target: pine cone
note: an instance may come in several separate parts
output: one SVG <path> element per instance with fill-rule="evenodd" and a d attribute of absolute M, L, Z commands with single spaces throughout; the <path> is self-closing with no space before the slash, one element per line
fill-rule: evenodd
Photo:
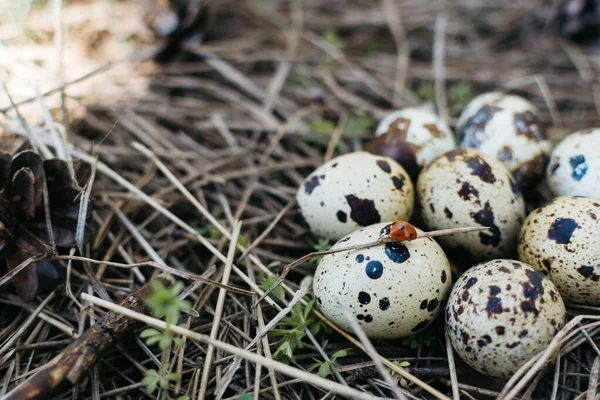
<path fill-rule="evenodd" d="M 80 202 L 78 198 L 80 191 L 75 188 L 74 181 L 71 177 L 66 162 L 56 159 L 42 161 L 39 155 L 32 151 L 24 151 L 12 156 L 6 153 L 0 153 L 0 256 L 4 259 L 8 272 L 32 256 L 44 257 L 55 252 L 49 237 L 49 228 L 46 222 L 44 199 L 44 189 L 48 193 L 51 228 L 53 238 L 56 248 L 69 248 L 76 245 L 76 233 Z M 37 292 L 38 282 L 35 263 L 30 265 L 13 277 L 12 281 L 18 295 L 25 301 L 31 301 Z M 85 241 L 91 240 L 91 231 L 86 229 Z M 91 205 L 85 218 L 87 223 L 91 215 Z"/>

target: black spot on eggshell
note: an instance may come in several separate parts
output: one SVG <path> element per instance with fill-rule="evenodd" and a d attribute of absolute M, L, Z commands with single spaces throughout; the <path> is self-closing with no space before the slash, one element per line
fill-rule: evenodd
<path fill-rule="evenodd" d="M 521 302 L 521 307 L 522 311 L 527 312 L 532 312 L 536 317 L 539 313 L 539 311 L 536 307 L 536 301 L 539 297 L 541 302 L 543 302 L 543 297 L 544 291 L 543 282 L 544 276 L 541 272 L 537 271 L 527 270 L 526 273 L 530 281 L 523 283 L 523 293 L 527 300 Z"/>
<path fill-rule="evenodd" d="M 358 295 L 358 299 L 361 304 L 366 305 L 370 303 L 371 301 L 371 296 L 367 293 L 363 291 L 360 291 Z"/>
<path fill-rule="evenodd" d="M 586 175 L 588 168 L 585 157 L 582 155 L 577 155 L 570 158 L 570 163 L 572 170 L 572 176 L 575 180 L 580 181 Z"/>
<path fill-rule="evenodd" d="M 472 157 L 466 160 L 467 166 L 472 170 L 471 175 L 477 176 L 481 181 L 492 184 L 496 181 L 496 180 L 491 167 L 483 158 L 479 157 Z"/>
<path fill-rule="evenodd" d="M 365 316 L 363 314 L 359 314 L 355 317 L 359 320 L 364 320 Z"/>
<path fill-rule="evenodd" d="M 379 300 L 379 308 L 383 311 L 387 310 L 390 306 L 390 302 L 388 298 L 386 297 Z"/>
<path fill-rule="evenodd" d="M 490 294 L 491 296 L 495 296 L 500 293 L 501 289 L 497 286 L 493 285 L 489 287 Z"/>
<path fill-rule="evenodd" d="M 489 105 L 487 105 L 482 107 L 470 118 L 467 121 L 460 132 L 463 147 L 478 148 L 481 146 L 485 136 L 485 129 L 486 125 L 492 118 L 496 112 L 501 110 L 501 108 Z"/>
<path fill-rule="evenodd" d="M 572 235 L 575 229 L 580 228 L 574 219 L 566 218 L 557 218 L 553 223 L 548 231 L 547 235 L 548 239 L 553 240 L 558 244 L 569 244 Z"/>
<path fill-rule="evenodd" d="M 311 195 L 315 188 L 319 186 L 320 184 L 319 177 L 315 175 L 304 183 L 305 191 L 308 195 Z"/>
<path fill-rule="evenodd" d="M 427 310 L 430 312 L 434 311 L 438 306 L 439 305 L 439 301 L 436 299 L 432 299 L 434 300 L 430 300 L 427 306 Z"/>
<path fill-rule="evenodd" d="M 369 323 L 373 321 L 373 318 L 371 314 L 369 314 L 365 316 L 364 321 L 367 323 Z"/>
<path fill-rule="evenodd" d="M 499 314 L 503 312 L 503 309 L 501 299 L 497 297 L 493 297 L 489 298 L 488 303 L 486 306 L 486 310 L 489 318 L 493 314 Z"/>
<path fill-rule="evenodd" d="M 494 222 L 494 216 L 493 211 L 490 206 L 489 202 L 486 202 L 483 209 L 475 213 L 471 213 L 471 216 L 478 224 L 491 228 L 487 231 L 483 231 L 479 233 L 480 242 L 485 245 L 491 245 L 495 247 L 499 245 L 501 238 L 501 233 L 499 228 Z"/>
<path fill-rule="evenodd" d="M 340 222 L 345 223 L 347 222 L 347 214 L 343 211 L 339 210 L 336 214 L 337 218 Z"/>
<path fill-rule="evenodd" d="M 550 174 L 553 175 L 554 175 L 556 171 L 560 166 L 559 159 L 558 157 L 555 157 L 551 160 L 550 165 Z"/>
<path fill-rule="evenodd" d="M 410 258 L 410 254 L 407 248 L 403 243 L 399 242 L 390 242 L 385 245 L 385 252 L 390 260 L 396 263 L 402 263 Z"/>
<path fill-rule="evenodd" d="M 466 332 L 462 331 L 461 330 L 460 335 L 462 339 L 463 344 L 467 345 L 470 339 L 470 335 Z"/>
<path fill-rule="evenodd" d="M 505 333 L 505 327 L 503 326 L 497 326 L 496 325 L 495 330 L 498 335 L 504 335 Z"/>
<path fill-rule="evenodd" d="M 441 278 L 442 283 L 445 283 L 447 279 L 447 276 L 446 271 L 442 271 Z"/>
<path fill-rule="evenodd" d="M 595 274 L 594 272 L 594 268 L 591 266 L 582 266 L 578 268 L 577 269 L 578 273 L 582 275 L 585 279 L 590 279 L 595 282 L 598 282 L 600 278 L 600 275 Z"/>
<path fill-rule="evenodd" d="M 425 310 L 427 308 L 428 300 L 424 300 L 420 303 L 420 307 L 419 307 L 421 310 Z"/>
<path fill-rule="evenodd" d="M 549 271 L 551 270 L 551 264 L 553 260 L 553 258 L 549 259 L 546 259 L 542 260 L 542 264 L 548 272 Z"/>
<path fill-rule="evenodd" d="M 384 160 L 377 160 L 376 162 L 379 168 L 384 171 L 384 172 L 389 173 L 391 172 L 391 168 L 389 164 L 389 163 Z"/>
<path fill-rule="evenodd" d="M 453 214 L 450 209 L 447 208 L 449 207 L 445 207 L 444 210 L 444 214 L 445 214 L 447 218 L 451 219 L 453 216 Z"/>
<path fill-rule="evenodd" d="M 371 261 L 365 266 L 365 271 L 368 277 L 372 279 L 378 279 L 382 276 L 383 272 L 383 266 L 381 262 L 377 261 L 373 260 L 375 261 Z"/>
<path fill-rule="evenodd" d="M 514 343 L 510 343 L 505 346 L 512 349 L 520 344 L 520 342 L 512 342 Z"/>
<path fill-rule="evenodd" d="M 416 326 L 411 329 L 412 332 L 415 332 L 420 330 L 426 327 L 430 322 L 430 320 L 426 320 L 419 322 Z"/>
<path fill-rule="evenodd" d="M 466 290 L 467 289 L 471 288 L 478 280 L 477 278 L 473 277 L 471 279 L 470 277 L 465 286 Z"/>
<path fill-rule="evenodd" d="M 403 175 L 397 175 L 399 176 L 394 176 L 391 178 L 394 185 L 398 190 L 402 190 L 403 186 L 404 186 L 405 178 Z"/>
<path fill-rule="evenodd" d="M 375 202 L 373 200 L 365 199 L 361 199 L 353 195 L 346 195 L 345 197 L 351 209 L 350 217 L 354 221 L 361 226 L 368 226 L 380 222 L 380 216 L 375 206 Z"/>
<path fill-rule="evenodd" d="M 461 187 L 459 191 L 457 192 L 460 197 L 464 200 L 467 201 L 471 201 L 472 196 L 473 200 L 478 199 L 479 193 L 479 191 L 472 186 L 469 182 L 463 182 Z"/>
<path fill-rule="evenodd" d="M 490 336 L 486 334 L 487 335 L 483 335 L 482 338 L 477 341 L 477 344 L 479 348 L 483 347 L 492 342 L 492 340 Z"/>
<path fill-rule="evenodd" d="M 528 330 L 525 329 L 523 330 L 519 333 L 519 338 L 523 338 L 527 336 L 528 334 Z"/>

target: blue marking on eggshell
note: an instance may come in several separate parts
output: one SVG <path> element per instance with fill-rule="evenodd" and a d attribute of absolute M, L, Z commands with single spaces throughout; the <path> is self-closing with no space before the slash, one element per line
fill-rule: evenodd
<path fill-rule="evenodd" d="M 370 261 L 366 266 L 365 270 L 368 277 L 372 279 L 378 279 L 382 276 L 383 272 L 383 266 L 381 262 L 377 261 L 373 260 L 375 261 Z"/>

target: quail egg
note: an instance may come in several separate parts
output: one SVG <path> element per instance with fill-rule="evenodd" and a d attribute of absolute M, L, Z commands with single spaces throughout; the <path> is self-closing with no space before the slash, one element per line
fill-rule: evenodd
<path fill-rule="evenodd" d="M 376 135 L 366 148 L 373 153 L 393 158 L 405 168 L 415 180 L 419 170 L 428 164 L 436 157 L 456 147 L 454 135 L 446 123 L 432 112 L 421 108 L 406 108 L 390 114 L 381 121 L 376 130 Z"/>
<path fill-rule="evenodd" d="M 432 230 L 445 229 L 478 225 L 489 227 L 489 231 L 472 232 L 443 236 L 438 239 L 449 255 L 454 255 L 470 263 L 502 257 L 512 257 L 516 252 L 517 239 L 521 225 L 525 217 L 525 205 L 517 185 L 512 176 L 500 162 L 473 149 L 458 148 L 439 157 L 421 172 L 417 184 L 417 189 L 421 205 L 421 215 L 426 226 Z"/>
<path fill-rule="evenodd" d="M 409 221 L 414 207 L 414 187 L 405 170 L 394 160 L 364 152 L 353 152 L 334 158 L 320 167 L 306 178 L 298 190 L 296 198 L 300 213 L 312 232 L 321 237 L 337 240 L 359 228 L 384 221 L 400 219 Z"/>
<path fill-rule="evenodd" d="M 338 300 L 349 308 L 365 333 L 371 338 L 398 338 L 408 336 L 428 326 L 437 315 L 451 288 L 451 271 L 449 263 L 443 251 L 431 237 L 410 241 L 394 242 L 362 249 L 342 252 L 324 256 L 316 270 L 313 282 L 313 290 L 318 305 L 325 316 L 344 330 L 352 331 L 350 325 L 339 307 Z M 350 234 L 336 243 L 332 249 L 367 243 L 377 239 L 388 224 L 380 223 L 363 228 Z"/>
<path fill-rule="evenodd" d="M 538 111 L 533 104 L 518 96 L 505 94 L 498 92 L 491 92 L 479 96 L 472 100 L 463 111 L 457 124 L 457 133 L 461 141 L 460 145 L 464 147 L 475 148 L 485 154 L 501 160 L 520 185 L 530 185 L 543 176 L 545 163 L 549 149 L 549 143 L 545 137 L 545 131 L 537 116 Z"/>
<path fill-rule="evenodd" d="M 546 171 L 548 184 L 555 196 L 585 196 L 600 199 L 600 127 L 576 132 L 566 137 L 551 153 L 550 162 Z"/>
<path fill-rule="evenodd" d="M 543 207 L 537 209 L 528 216 L 520 233 L 518 249 L 519 259 L 544 272 L 556 286 L 566 301 L 600 305 L 600 200 L 580 197 L 558 197 Z"/>
<path fill-rule="evenodd" d="M 474 369 L 486 375 L 502 378 L 508 378 L 530 359 L 540 351 L 545 350 L 558 331 L 564 326 L 566 313 L 564 304 L 558 291 L 547 277 L 529 265 L 521 262 L 505 259 L 499 259 L 480 264 L 468 270 L 459 277 L 451 292 L 446 309 L 446 329 L 453 347 L 463 360 Z"/>

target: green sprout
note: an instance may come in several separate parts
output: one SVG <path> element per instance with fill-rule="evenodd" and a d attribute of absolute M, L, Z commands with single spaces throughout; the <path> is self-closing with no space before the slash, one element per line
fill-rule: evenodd
<path fill-rule="evenodd" d="M 307 370 L 309 372 L 318 368 L 318 372 L 320 376 L 324 378 L 328 376 L 331 372 L 331 365 L 339 358 L 346 357 L 348 349 L 343 349 L 336 352 L 331 356 L 329 361 L 319 362 L 308 366 Z"/>
<path fill-rule="evenodd" d="M 177 323 L 181 317 L 182 313 L 189 313 L 193 311 L 191 305 L 188 301 L 177 298 L 183 289 L 183 284 L 179 282 L 169 288 L 165 287 L 160 281 L 153 281 L 151 285 L 153 291 L 151 295 L 146 298 L 144 302 L 150 309 L 153 316 L 157 318 L 163 318 L 166 323 L 166 329 L 162 330 L 151 328 L 146 328 L 140 333 L 140 337 L 145 340 L 148 346 L 158 345 L 162 352 L 161 363 L 158 370 L 152 369 L 147 370 L 142 382 L 148 392 L 153 393 L 159 386 L 163 391 L 163 398 L 172 399 L 168 394 L 168 390 L 170 382 L 179 382 L 182 377 L 178 374 L 170 371 L 170 363 L 166 361 L 172 344 L 183 345 L 183 340 L 179 337 L 175 337 L 171 329 L 172 325 Z M 179 396 L 175 400 L 188 400 L 188 396 Z"/>
<path fill-rule="evenodd" d="M 302 339 L 306 336 L 305 329 L 309 329 L 311 334 L 315 335 L 322 330 L 330 333 L 331 328 L 315 317 L 310 315 L 315 302 L 314 298 L 304 306 L 300 303 L 295 304 L 292 311 L 291 316 L 282 319 L 277 325 L 277 329 L 272 329 L 268 334 L 274 337 L 282 337 L 275 345 L 276 349 L 273 358 L 284 363 L 288 364 L 295 361 L 295 350 L 303 348 Z"/>
<path fill-rule="evenodd" d="M 326 251 L 330 249 L 331 245 L 331 243 L 329 239 L 319 239 L 318 243 L 314 246 L 315 251 L 321 252 L 322 251 Z M 317 264 L 321 261 L 324 256 L 317 256 L 310 260 L 311 263 Z"/>

